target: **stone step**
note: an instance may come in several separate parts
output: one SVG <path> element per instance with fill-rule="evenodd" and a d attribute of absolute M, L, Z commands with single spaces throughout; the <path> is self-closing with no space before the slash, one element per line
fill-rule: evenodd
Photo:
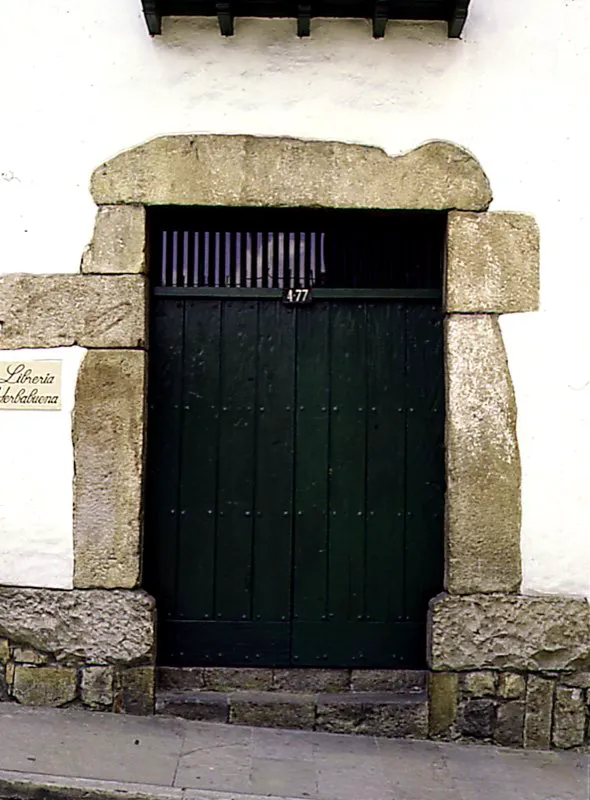
<path fill-rule="evenodd" d="M 207 691 L 161 691 L 157 693 L 156 713 L 194 720 L 229 723 L 259 727 L 311 730 L 336 733 L 348 733 L 401 738 L 426 738 L 428 734 L 428 698 L 425 689 L 410 695 L 391 692 L 346 692 L 305 694 L 300 692 L 256 691 L 215 692 Z"/>
<path fill-rule="evenodd" d="M 196 692 L 204 691 L 230 693 L 236 691 L 274 691 L 309 694 L 349 692 L 386 692 L 411 695 L 427 691 L 427 672 L 419 670 L 325 669 L 288 669 L 207 667 L 176 668 L 172 667 L 159 667 L 157 673 L 158 689 L 167 692 L 183 691 Z"/>

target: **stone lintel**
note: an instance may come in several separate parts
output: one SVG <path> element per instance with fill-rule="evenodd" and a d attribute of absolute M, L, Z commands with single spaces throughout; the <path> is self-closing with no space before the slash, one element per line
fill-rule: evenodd
<path fill-rule="evenodd" d="M 79 588 L 133 588 L 139 583 L 142 518 L 142 491 L 144 452 L 146 353 L 140 350 L 90 350 L 85 357 L 78 378 L 73 425 L 75 470 L 74 491 L 74 587 Z"/>
<path fill-rule="evenodd" d="M 429 661 L 432 669 L 439 671 L 463 671 L 491 669 L 539 672 L 543 671 L 584 670 L 590 665 L 590 607 L 587 600 L 554 596 L 490 595 L 460 596 L 440 595 L 431 601 Z"/>
<path fill-rule="evenodd" d="M 92 242 L 84 254 L 81 269 L 83 273 L 115 274 L 142 273 L 146 271 L 145 249 L 146 245 L 146 215 L 144 206 L 138 205 L 99 206 L 96 218 Z"/>
<path fill-rule="evenodd" d="M 482 213 L 450 212 L 448 223 L 446 294 L 446 312 L 451 313 L 482 313 L 497 314 L 536 311 L 539 306 L 539 229 L 533 217 L 524 214 L 505 212 Z"/>
<path fill-rule="evenodd" d="M 0 587 L 0 635 L 41 652 L 50 654 L 55 661 L 63 666 L 88 665 L 130 665 L 152 663 L 154 656 L 154 601 L 145 592 L 117 590 L 62 590 L 31 588 Z"/>
<path fill-rule="evenodd" d="M 520 528 L 521 518 L 521 470 L 516 434 L 516 404 L 500 328 L 496 317 L 487 315 L 452 315 L 446 319 L 446 384 L 447 400 L 446 465 L 447 486 L 446 503 L 446 589 L 452 594 L 472 594 L 482 592 L 517 592 L 521 581 Z"/>
<path fill-rule="evenodd" d="M 92 176 L 91 191 L 96 204 L 195 205 L 410 209 L 448 210 L 453 209 L 482 211 L 488 207 L 492 198 L 488 179 L 478 163 L 466 150 L 445 141 L 429 142 L 403 155 L 391 157 L 378 148 L 334 142 L 306 141 L 296 139 L 213 135 L 177 135 L 157 138 L 124 152 L 97 168 Z"/>
<path fill-rule="evenodd" d="M 144 277 L 139 275 L 115 275 L 109 276 L 70 274 L 38 275 L 29 274 L 9 274 L 0 277 L 0 349 L 43 348 L 77 345 L 90 348 L 135 348 L 144 346 L 146 339 L 146 290 Z"/>

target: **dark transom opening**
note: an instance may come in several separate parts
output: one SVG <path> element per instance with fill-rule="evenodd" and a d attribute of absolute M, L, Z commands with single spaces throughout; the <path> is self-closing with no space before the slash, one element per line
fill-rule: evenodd
<path fill-rule="evenodd" d="M 446 215 L 432 212 L 411 212 L 331 210 L 160 207 L 151 209 L 149 213 L 151 277 L 153 287 L 164 289 L 276 289 L 297 288 L 320 289 L 374 289 L 419 290 L 440 293 L 442 282 L 442 258 Z"/>

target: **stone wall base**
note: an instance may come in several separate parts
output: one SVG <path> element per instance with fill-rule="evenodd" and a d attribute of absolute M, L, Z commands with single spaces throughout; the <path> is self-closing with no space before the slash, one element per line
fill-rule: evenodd
<path fill-rule="evenodd" d="M 548 749 L 553 748 L 563 749 L 578 748 L 590 744 L 589 732 L 590 716 L 590 672 L 556 673 L 522 673 L 494 670 L 482 670 L 474 672 L 457 673 L 445 672 L 431 673 L 429 691 L 429 738 L 441 740 L 486 742 L 516 748 Z"/>
<path fill-rule="evenodd" d="M 542 749 L 569 749 L 590 746 L 590 672 L 520 672 L 496 670 L 479 670 L 470 672 L 429 672 L 428 677 L 428 728 L 411 729 L 410 737 L 459 742 L 486 742 L 508 747 Z M 10 701 L 31 706 L 60 707 L 78 706 L 93 710 L 148 715 L 155 711 L 155 669 L 153 665 L 134 666 L 85 664 L 76 666 L 55 662 L 49 654 L 0 638 L 0 701 Z M 226 691 L 227 673 L 231 672 L 231 684 L 242 686 L 241 673 L 245 680 L 244 687 L 257 684 L 273 670 L 251 669 L 211 670 L 207 687 L 210 692 Z M 359 687 L 340 686 L 341 670 L 313 670 L 315 683 L 320 680 L 323 689 L 337 694 L 346 690 L 351 697 Z M 290 676 L 290 685 L 278 687 L 299 695 L 296 671 L 279 670 Z M 176 682 L 181 672 L 193 684 L 196 669 L 174 670 Z M 375 688 L 372 681 L 365 687 L 362 671 L 354 671 L 363 688 Z M 212 679 L 218 675 L 226 678 L 217 686 Z M 412 678 L 416 684 L 422 673 L 412 673 Z M 389 735 L 386 729 L 372 733 L 385 736 Z M 367 677 L 373 678 L 378 673 L 368 670 Z M 264 684 L 264 688 L 273 690 L 277 687 Z M 381 678 L 387 673 L 379 671 Z"/>
<path fill-rule="evenodd" d="M 49 655 L 33 648 L 20 646 L 4 638 L 0 638 L 0 701 L 11 701 L 30 706 L 59 707 L 81 706 L 95 710 L 145 715 L 153 713 L 155 698 L 155 668 L 151 666 L 98 665 L 66 666 L 53 660 Z"/>

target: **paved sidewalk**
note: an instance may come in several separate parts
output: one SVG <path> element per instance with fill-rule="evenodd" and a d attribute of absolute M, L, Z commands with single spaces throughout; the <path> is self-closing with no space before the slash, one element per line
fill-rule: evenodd
<path fill-rule="evenodd" d="M 583 754 L 526 752 L 474 745 L 468 746 L 303 732 L 267 730 L 161 718 L 144 718 L 70 710 L 31 709 L 4 703 L 0 704 L 0 798 L 36 797 L 73 798 L 152 797 L 175 800 L 247 800 L 247 796 L 329 800 L 590 800 L 589 757 Z"/>

